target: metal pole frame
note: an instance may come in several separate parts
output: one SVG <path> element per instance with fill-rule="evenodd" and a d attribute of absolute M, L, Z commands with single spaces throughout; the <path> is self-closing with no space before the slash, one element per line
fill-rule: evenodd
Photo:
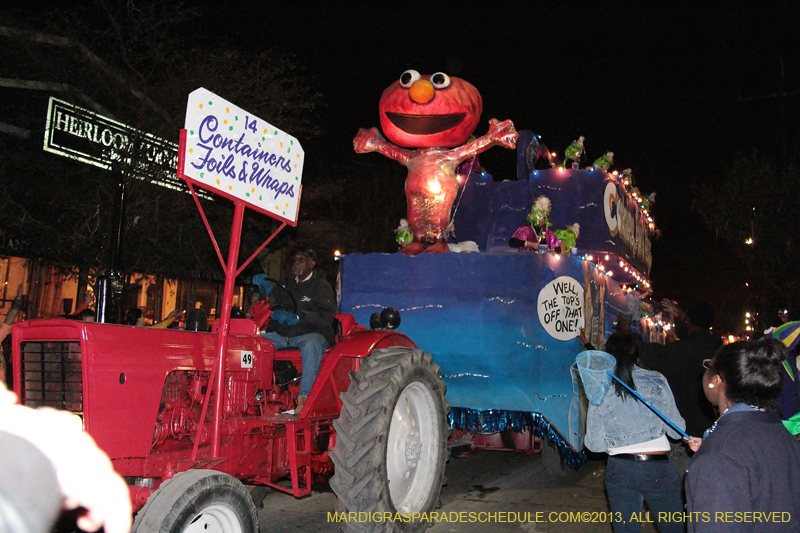
<path fill-rule="evenodd" d="M 201 433 L 210 399 L 213 391 L 221 391 L 214 396 L 211 442 L 211 460 L 219 459 L 221 446 L 222 418 L 225 395 L 220 392 L 224 390 L 227 347 L 235 279 L 277 235 L 286 225 L 286 221 L 282 223 L 265 241 L 241 266 L 237 268 L 245 203 L 234 199 L 234 213 L 231 231 L 231 240 L 227 262 L 223 260 L 222 253 L 192 184 L 184 177 L 186 130 L 182 129 L 180 133 L 180 143 L 177 172 L 177 177 L 185 181 L 194 199 L 225 274 L 225 281 L 217 342 L 217 357 L 211 373 L 211 378 L 205 394 L 201 415 L 198 425 L 198 432 L 191 459 L 196 460 Z"/>

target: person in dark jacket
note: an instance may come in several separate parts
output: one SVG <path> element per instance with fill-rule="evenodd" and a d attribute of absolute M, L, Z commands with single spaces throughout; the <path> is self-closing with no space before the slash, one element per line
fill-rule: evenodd
<path fill-rule="evenodd" d="M 681 329 L 679 340 L 664 345 L 648 344 L 649 351 L 641 359 L 646 367 L 662 373 L 667 380 L 674 395 L 677 407 L 686 422 L 686 432 L 690 435 L 700 435 L 715 419 L 713 408 L 704 397 L 702 385 L 703 368 L 702 361 L 712 357 L 722 344 L 720 337 L 713 335 L 710 329 L 714 325 L 715 315 L 713 307 L 706 302 L 698 301 L 690 303 L 684 313 L 674 302 L 665 299 L 662 303 L 663 308 L 672 314 L 677 328 Z M 682 481 L 689 462 L 689 451 L 684 442 L 673 442 L 670 457 Z"/>
<path fill-rule="evenodd" d="M 781 339 L 784 344 L 787 348 L 787 360 L 783 363 L 784 369 L 784 376 L 782 389 L 779 398 L 780 412 L 783 420 L 788 420 L 800 411 L 800 385 L 797 381 L 798 376 L 797 357 L 797 346 L 791 346 L 791 339 L 794 335 L 790 335 L 784 339 Z M 792 322 L 798 321 L 800 318 L 797 308 L 790 311 L 787 309 L 777 312 L 782 325 Z M 776 328 L 772 327 L 763 332 L 765 338 Z M 773 339 L 773 334 L 768 337 Z"/>
<path fill-rule="evenodd" d="M 300 413 L 315 381 L 324 352 L 334 341 L 333 325 L 336 309 L 333 289 L 320 272 L 315 271 L 317 257 L 315 252 L 309 248 L 294 253 L 291 275 L 284 279 L 282 283 L 292 295 L 297 306 L 296 314 L 288 310 L 292 308 L 292 303 L 284 291 L 275 291 L 273 306 L 277 307 L 272 313 L 270 321 L 261 336 L 272 342 L 276 349 L 291 347 L 299 348 L 303 366 L 298 400 L 295 413 Z"/>
<path fill-rule="evenodd" d="M 798 373 L 796 363 L 796 356 L 794 351 L 787 353 L 787 358 L 782 364 L 784 368 L 782 389 L 779 395 L 779 401 L 781 417 L 784 421 L 789 419 L 800 411 L 800 391 L 798 390 L 797 379 Z"/>
<path fill-rule="evenodd" d="M 721 348 L 712 359 L 704 362 L 703 386 L 706 397 L 722 414 L 701 439 L 696 438 L 690 445 L 696 452 L 690 463 L 685 484 L 689 533 L 787 532 L 800 531 L 800 444 L 784 427 L 777 413 L 777 401 L 781 388 L 785 347 L 778 341 L 768 340 L 760 342 L 745 341 L 729 344 Z"/>

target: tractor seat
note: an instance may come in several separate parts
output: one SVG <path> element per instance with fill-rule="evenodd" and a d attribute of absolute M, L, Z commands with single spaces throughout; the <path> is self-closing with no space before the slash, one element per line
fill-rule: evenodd
<path fill-rule="evenodd" d="M 300 354 L 300 350 L 298 348 L 290 347 L 285 348 L 275 349 L 275 360 L 288 361 L 294 361 L 301 362 Z"/>
<path fill-rule="evenodd" d="M 351 331 L 355 325 L 355 318 L 351 315 L 343 315 L 336 315 L 333 321 L 334 337 L 334 342 L 337 342 Z M 299 349 L 293 347 L 277 348 L 275 358 L 278 360 L 291 360 L 295 358 L 299 359 Z M 278 355 L 279 352 L 296 352 L 296 355 L 292 354 Z M 330 350 L 332 346 L 327 349 Z"/>

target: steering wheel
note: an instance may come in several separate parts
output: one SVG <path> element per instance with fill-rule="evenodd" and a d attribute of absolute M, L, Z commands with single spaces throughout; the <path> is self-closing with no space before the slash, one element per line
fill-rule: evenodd
<path fill-rule="evenodd" d="M 266 280 L 272 283 L 274 288 L 271 294 L 268 299 L 275 295 L 275 289 L 279 289 L 284 292 L 288 296 L 292 303 L 291 305 L 285 304 L 272 304 L 270 301 L 270 307 L 272 310 L 279 309 L 283 309 L 290 310 L 293 314 L 297 314 L 297 304 L 296 300 L 290 291 L 281 283 L 277 280 L 272 278 L 266 277 Z"/>

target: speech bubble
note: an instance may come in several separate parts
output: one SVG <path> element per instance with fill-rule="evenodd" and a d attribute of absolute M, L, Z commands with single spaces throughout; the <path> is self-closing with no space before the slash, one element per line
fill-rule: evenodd
<path fill-rule="evenodd" d="M 567 341 L 579 336 L 580 328 L 584 327 L 584 290 L 580 283 L 572 277 L 562 276 L 547 284 L 539 293 L 537 307 L 540 323 L 550 336 L 558 340 Z"/>

